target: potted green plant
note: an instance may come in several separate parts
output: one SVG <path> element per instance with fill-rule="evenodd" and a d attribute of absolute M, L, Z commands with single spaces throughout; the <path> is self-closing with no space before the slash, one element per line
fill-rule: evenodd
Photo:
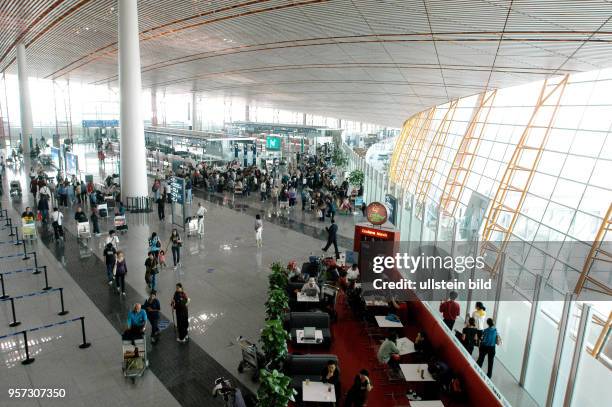
<path fill-rule="evenodd" d="M 289 300 L 285 289 L 282 289 L 277 287 L 270 290 L 268 295 L 268 299 L 265 305 L 266 307 L 266 320 L 281 320 L 284 312 L 288 309 L 289 305 Z"/>
<path fill-rule="evenodd" d="M 271 371 L 265 369 L 261 369 L 260 384 L 257 394 L 258 400 L 257 407 L 286 407 L 290 401 L 294 401 L 294 397 L 297 393 L 291 385 L 291 378 L 287 376 L 275 369 Z"/>
<path fill-rule="evenodd" d="M 261 334 L 262 349 L 271 367 L 279 367 L 288 355 L 287 341 L 289 340 L 289 334 L 284 329 L 281 321 L 277 319 L 266 321 L 265 327 L 262 329 Z"/>
<path fill-rule="evenodd" d="M 285 290 L 288 284 L 288 276 L 286 270 L 278 263 L 273 263 L 271 267 L 272 272 L 269 276 L 269 289 L 272 290 L 275 288 L 277 288 Z"/>
<path fill-rule="evenodd" d="M 349 184 L 353 186 L 357 186 L 357 187 L 362 185 L 364 181 L 364 175 L 363 171 L 359 170 L 354 170 L 349 173 L 348 180 Z"/>
<path fill-rule="evenodd" d="M 345 153 L 339 148 L 335 148 L 332 154 L 332 162 L 337 169 L 341 169 L 345 168 L 348 163 L 348 159 Z"/>

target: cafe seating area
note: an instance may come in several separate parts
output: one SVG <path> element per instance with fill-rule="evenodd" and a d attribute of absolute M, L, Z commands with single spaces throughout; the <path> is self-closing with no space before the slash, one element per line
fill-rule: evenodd
<path fill-rule="evenodd" d="M 313 261 L 308 267 L 308 276 L 299 281 L 289 281 L 286 288 L 290 297 L 290 311 L 284 316 L 284 326 L 290 337 L 288 344 L 289 355 L 283 367 L 284 373 L 292 379 L 292 384 L 297 392 L 295 406 L 343 406 L 346 393 L 361 369 L 367 369 L 373 388 L 368 397 L 367 406 L 465 406 L 469 405 L 463 394 L 450 388 L 450 381 L 457 378 L 448 370 L 440 374 L 434 369 L 445 364 L 436 358 L 436 352 L 425 346 L 423 352 L 416 352 L 414 342 L 421 329 L 419 322 L 411 313 L 411 303 L 398 303 L 362 290 L 359 282 L 346 282 L 342 277 L 346 268 L 327 259 L 321 259 L 319 265 Z M 396 344 L 400 352 L 399 369 L 393 369 L 378 361 L 377 354 L 381 344 L 392 332 L 398 336 Z M 304 286 L 306 278 L 315 276 L 320 287 L 333 287 L 333 301 L 325 300 L 323 289 L 315 299 L 300 300 L 300 289 Z M 317 392 L 328 360 L 336 361 L 340 376 L 340 389 Z M 335 281 L 329 280 L 331 264 L 339 270 L 341 278 Z M 308 339 L 304 339 L 304 331 L 308 331 Z M 409 401 L 408 394 L 414 399 Z"/>

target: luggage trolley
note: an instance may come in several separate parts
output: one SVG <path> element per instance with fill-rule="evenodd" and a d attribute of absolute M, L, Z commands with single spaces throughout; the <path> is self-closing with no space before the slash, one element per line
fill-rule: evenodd
<path fill-rule="evenodd" d="M 123 233 L 127 232 L 128 228 L 126 216 L 124 215 L 115 215 L 114 220 L 114 228 L 118 231 L 122 233 Z"/>
<path fill-rule="evenodd" d="M 187 236 L 190 237 L 196 235 L 198 231 L 198 219 L 196 216 L 195 218 L 191 217 L 193 218 L 188 218 L 187 225 Z"/>
<path fill-rule="evenodd" d="M 22 221 L 22 236 L 24 240 L 27 239 L 32 240 L 36 239 L 37 234 L 35 222 L 28 222 Z"/>
<path fill-rule="evenodd" d="M 18 198 L 20 199 L 22 195 L 22 191 L 20 182 L 15 180 L 10 182 L 9 186 L 10 190 L 9 189 L 10 197 L 15 199 Z"/>
<path fill-rule="evenodd" d="M 106 203 L 102 203 L 97 205 L 98 216 L 102 219 L 108 218 L 109 215 L 108 210 L 108 204 Z"/>
<path fill-rule="evenodd" d="M 264 368 L 265 362 L 265 356 L 258 349 L 256 344 L 241 336 L 238 336 L 237 341 L 241 348 L 242 358 L 238 366 L 238 372 L 242 373 L 246 367 L 254 369 L 251 377 L 253 381 L 258 381 L 260 369 Z"/>
<path fill-rule="evenodd" d="M 89 222 L 78 222 L 77 225 L 77 238 L 79 241 L 84 240 L 91 238 L 91 235 L 90 226 Z"/>
<path fill-rule="evenodd" d="M 131 378 L 134 382 L 136 377 L 142 377 L 148 366 L 148 362 L 146 344 L 145 338 L 144 337 L 140 339 L 128 340 L 122 340 L 122 357 L 123 355 L 122 370 L 125 378 Z"/>

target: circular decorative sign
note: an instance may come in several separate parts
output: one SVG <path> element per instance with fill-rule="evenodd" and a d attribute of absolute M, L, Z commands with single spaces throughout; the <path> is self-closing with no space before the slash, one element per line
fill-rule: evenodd
<path fill-rule="evenodd" d="M 388 217 L 387 209 L 385 205 L 379 202 L 373 202 L 368 205 L 366 210 L 367 218 L 370 223 L 374 225 L 382 225 L 387 221 Z"/>

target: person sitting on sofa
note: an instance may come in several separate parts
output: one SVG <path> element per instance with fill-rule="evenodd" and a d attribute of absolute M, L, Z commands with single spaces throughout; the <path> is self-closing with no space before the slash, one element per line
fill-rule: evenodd
<path fill-rule="evenodd" d="M 305 294 L 307 296 L 312 297 L 319 296 L 320 294 L 320 289 L 316 282 L 315 278 L 311 277 L 304 285 L 301 290 L 301 292 Z"/>

